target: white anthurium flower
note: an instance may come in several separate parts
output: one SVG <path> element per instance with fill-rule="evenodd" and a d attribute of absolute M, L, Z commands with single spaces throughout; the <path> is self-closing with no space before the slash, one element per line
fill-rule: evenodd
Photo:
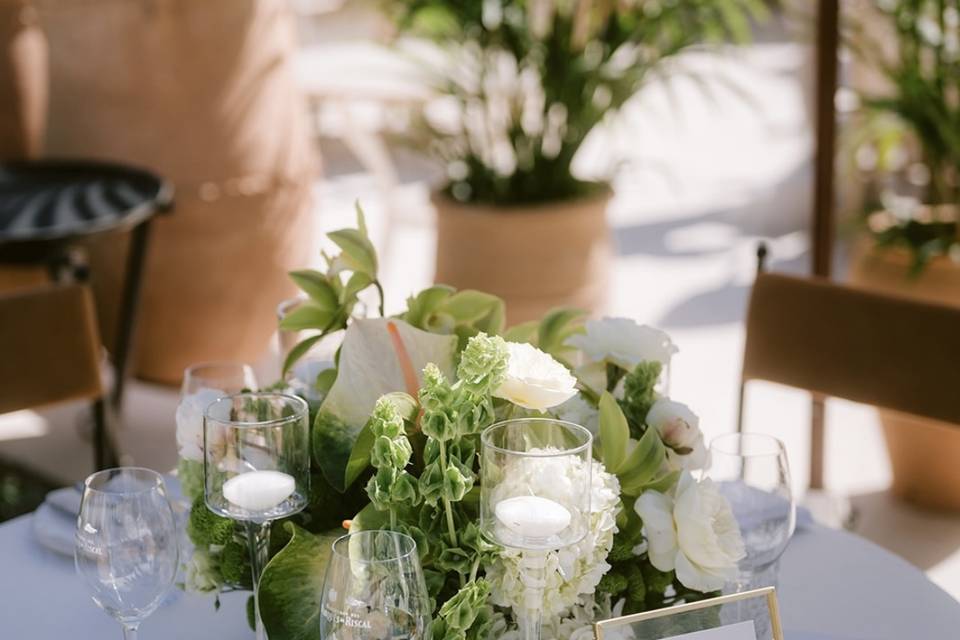
<path fill-rule="evenodd" d="M 204 443 L 203 414 L 207 407 L 215 401 L 228 394 L 221 390 L 209 388 L 201 388 L 194 393 L 183 396 L 176 410 L 176 421 L 177 427 L 176 434 L 179 456 L 184 459 L 202 462 L 204 458 L 203 451 Z"/>
<path fill-rule="evenodd" d="M 591 361 L 607 361 L 628 370 L 632 370 L 642 361 L 657 361 L 665 366 L 669 365 L 671 358 L 678 350 L 667 333 L 647 325 L 640 325 L 631 319 L 606 317 L 599 320 L 588 320 L 585 324 L 585 333 L 573 335 L 565 342 L 568 346 L 579 348 Z"/>
<path fill-rule="evenodd" d="M 678 580 L 686 587 L 703 593 L 718 590 L 737 575 L 737 563 L 746 556 L 743 539 L 729 503 L 709 478 L 696 483 L 689 473 L 683 472 L 673 495 L 647 490 L 636 500 L 635 509 L 643 522 L 643 531 L 648 544 L 648 557 L 655 568 L 663 572 L 675 570 Z"/>
<path fill-rule="evenodd" d="M 699 417 L 686 405 L 661 396 L 653 405 L 646 416 L 646 422 L 649 427 L 656 429 L 667 448 L 668 463 L 675 469 L 684 469 L 690 471 L 704 467 L 708 459 L 708 452 L 703 434 L 699 427 Z"/>
<path fill-rule="evenodd" d="M 507 346 L 509 355 L 508 366 L 505 379 L 493 395 L 527 409 L 543 411 L 564 403 L 576 394 L 576 380 L 568 369 L 548 354 L 528 344 L 508 342 Z"/>

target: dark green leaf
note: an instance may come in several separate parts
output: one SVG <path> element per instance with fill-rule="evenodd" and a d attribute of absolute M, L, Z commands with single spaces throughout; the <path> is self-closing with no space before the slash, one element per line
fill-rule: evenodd
<path fill-rule="evenodd" d="M 302 290 L 309 296 L 316 307 L 333 312 L 339 305 L 338 296 L 325 275 L 315 270 L 301 270 L 290 272 L 290 277 L 297 285 Z"/>
<path fill-rule="evenodd" d="M 315 345 L 323 336 L 321 335 L 316 335 L 305 339 L 300 342 L 292 348 L 285 358 L 281 375 L 285 376 L 295 363 Z"/>

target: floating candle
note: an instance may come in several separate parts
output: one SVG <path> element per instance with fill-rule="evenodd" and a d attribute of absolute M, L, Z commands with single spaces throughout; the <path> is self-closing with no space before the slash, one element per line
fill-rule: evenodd
<path fill-rule="evenodd" d="M 248 511 L 266 511 L 275 507 L 288 498 L 295 491 L 295 481 L 293 477 L 283 472 L 266 470 L 248 472 L 235 476 L 224 483 L 222 489 L 223 495 L 231 504 Z"/>
<path fill-rule="evenodd" d="M 535 496 L 518 496 L 498 502 L 495 507 L 495 513 L 498 520 L 516 534 L 530 538 L 546 538 L 559 533 L 571 523 L 571 514 L 564 506 L 552 500 Z"/>

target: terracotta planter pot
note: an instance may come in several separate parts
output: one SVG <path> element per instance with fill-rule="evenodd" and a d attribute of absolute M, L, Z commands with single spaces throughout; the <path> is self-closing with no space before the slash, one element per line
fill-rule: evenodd
<path fill-rule="evenodd" d="M 0 160 L 24 159 L 38 156 L 42 147 L 46 124 L 48 97 L 48 60 L 47 41 L 40 27 L 36 10 L 28 0 L 0 0 Z"/>
<path fill-rule="evenodd" d="M 310 190 L 316 167 L 311 137 L 290 64 L 294 45 L 293 23 L 285 0 L 155 0 L 151 2 L 104 1 L 68 0 L 50 5 L 44 15 L 51 44 L 52 87 L 50 149 L 53 154 L 102 157 L 146 166 L 173 181 L 176 191 L 175 211 L 156 220 L 147 263 L 134 358 L 137 375 L 146 379 L 178 384 L 184 367 L 199 360 L 256 360 L 264 353 L 276 328 L 275 305 L 295 291 L 286 271 L 309 262 L 314 246 Z M 106 344 L 113 336 L 127 238 L 102 238 L 92 245 L 92 272 Z"/>
<path fill-rule="evenodd" d="M 437 213 L 438 240 L 435 281 L 462 289 L 477 289 L 498 295 L 506 301 L 509 325 L 540 318 L 552 307 L 570 306 L 596 313 L 602 312 L 606 302 L 612 253 L 606 214 L 610 193 L 605 192 L 597 196 L 573 201 L 527 207 L 500 207 L 460 204 L 438 193 L 432 197 Z"/>
<path fill-rule="evenodd" d="M 904 499 L 929 508 L 960 511 L 960 427 L 881 409 L 880 414 L 894 475 L 893 492 Z M 898 249 L 879 251 L 867 239 L 857 246 L 851 266 L 850 279 L 852 283 L 875 291 L 910 296 L 926 301 L 960 306 L 960 267 L 947 258 L 939 258 L 931 262 L 919 277 L 913 279 L 906 277 L 911 258 L 906 251 Z"/>

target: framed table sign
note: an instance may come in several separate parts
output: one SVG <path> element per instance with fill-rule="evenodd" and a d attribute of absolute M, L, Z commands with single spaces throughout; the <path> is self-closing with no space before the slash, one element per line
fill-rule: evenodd
<path fill-rule="evenodd" d="M 774 587 L 768 587 L 746 592 L 727 595 L 672 607 L 629 615 L 595 623 L 595 635 L 597 640 L 784 640 Z"/>

